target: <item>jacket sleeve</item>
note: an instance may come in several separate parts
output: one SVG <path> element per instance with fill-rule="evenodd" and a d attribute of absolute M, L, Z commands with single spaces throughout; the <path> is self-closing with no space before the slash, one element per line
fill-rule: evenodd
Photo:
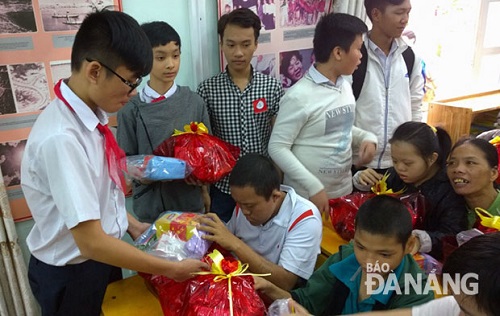
<path fill-rule="evenodd" d="M 136 105 L 130 101 L 117 113 L 117 140 L 118 144 L 125 152 L 127 156 L 135 155 L 139 154 L 138 150 L 137 131 L 137 122 L 135 113 Z"/>
<path fill-rule="evenodd" d="M 282 99 L 280 106 L 280 110 L 272 131 L 268 147 L 269 154 L 273 160 L 287 176 L 297 182 L 301 183 L 307 190 L 310 197 L 321 191 L 324 187 L 320 180 L 306 168 L 298 158 L 294 154 L 291 149 L 299 133 L 308 120 L 308 115 L 304 109 L 298 106 L 303 103 L 296 98 L 288 97 L 286 94 Z"/>
<path fill-rule="evenodd" d="M 291 291 L 292 298 L 307 309 L 312 315 L 323 315 L 325 309 L 329 304 L 331 299 L 334 299 L 334 294 L 332 291 L 334 287 L 334 283 L 338 282 L 334 275 L 329 270 L 330 265 L 341 261 L 341 255 L 340 252 L 334 254 L 327 259 L 320 268 L 315 271 L 311 276 L 304 287 Z"/>
<path fill-rule="evenodd" d="M 422 103 L 424 95 L 424 77 L 422 71 L 422 60 L 419 56 L 415 55 L 415 61 L 410 80 L 410 93 L 411 99 L 412 121 L 422 122 Z"/>

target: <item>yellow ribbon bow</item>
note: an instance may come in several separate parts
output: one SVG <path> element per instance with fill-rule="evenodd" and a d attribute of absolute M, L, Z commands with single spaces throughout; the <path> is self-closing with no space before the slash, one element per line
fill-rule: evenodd
<path fill-rule="evenodd" d="M 496 146 L 500 145 L 500 136 L 495 136 L 494 138 L 489 141 L 492 144 Z"/>
<path fill-rule="evenodd" d="M 231 279 L 232 277 L 249 275 L 254 276 L 267 276 L 271 275 L 270 273 L 264 274 L 245 273 L 249 266 L 247 263 L 243 264 L 238 260 L 238 268 L 234 271 L 230 273 L 225 273 L 222 268 L 221 264 L 224 257 L 216 248 L 212 253 L 207 255 L 212 259 L 213 263 L 211 266 L 211 271 L 195 272 L 191 274 L 198 275 L 216 275 L 212 281 L 217 282 L 227 279 L 228 281 L 228 289 L 230 309 L 230 315 L 233 316 L 233 307 L 232 292 Z"/>
<path fill-rule="evenodd" d="M 475 210 L 476 214 L 477 214 L 481 221 L 481 225 L 488 228 L 492 228 L 500 231 L 500 216 L 494 216 L 492 215 L 487 211 L 479 207 L 476 207 Z"/>
<path fill-rule="evenodd" d="M 405 188 L 402 189 L 394 193 L 392 189 L 387 189 L 387 180 L 390 174 L 386 172 L 381 180 L 378 181 L 375 185 L 371 187 L 371 191 L 377 195 L 390 194 L 400 194 L 404 192 Z"/>
<path fill-rule="evenodd" d="M 184 125 L 184 131 L 182 131 L 175 129 L 173 135 L 176 136 L 184 134 L 192 133 L 197 134 L 208 134 L 208 128 L 202 123 L 194 122 L 192 122 L 189 124 Z"/>

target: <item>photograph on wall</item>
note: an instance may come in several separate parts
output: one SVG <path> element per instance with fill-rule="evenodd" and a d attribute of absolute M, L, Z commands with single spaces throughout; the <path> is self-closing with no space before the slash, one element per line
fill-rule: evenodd
<path fill-rule="evenodd" d="M 280 9 L 281 17 L 280 19 L 281 27 L 293 27 L 302 26 L 315 25 L 321 16 L 323 16 L 328 10 L 329 5 L 326 0 L 280 0 Z"/>
<path fill-rule="evenodd" d="M 65 60 L 67 61 L 52 61 L 50 62 L 50 66 L 52 77 L 52 84 L 54 85 L 61 79 L 69 78 L 71 74 L 71 65 L 70 60 Z"/>
<path fill-rule="evenodd" d="M 0 34 L 37 32 L 35 19 L 32 2 L 31 0 L 2 0 L 0 3 Z"/>
<path fill-rule="evenodd" d="M 251 63 L 255 70 L 256 70 L 264 74 L 272 76 L 272 77 L 279 78 L 277 73 L 276 62 L 276 58 L 275 54 L 259 54 L 252 57 Z"/>
<path fill-rule="evenodd" d="M 54 31 L 77 30 L 82 22 L 85 16 L 89 13 L 104 9 L 109 10 L 115 10 L 114 1 L 112 0 L 88 0 L 84 1 L 70 0 L 39 0 L 40 11 L 42 15 L 43 27 L 44 31 Z"/>
<path fill-rule="evenodd" d="M 4 182 L 6 187 L 20 185 L 20 179 L 21 159 L 23 155 L 26 144 L 26 140 L 22 140 L 18 141 L 15 141 L 0 143 L 0 166 L 2 171 L 3 177 Z"/>
<path fill-rule="evenodd" d="M 7 66 L 10 77 L 13 90 L 15 96 L 16 112 L 19 113 L 33 112 L 43 110 L 49 103 L 51 99 L 49 89 L 47 82 L 46 73 L 43 63 L 28 63 L 24 64 L 16 64 Z"/>
<path fill-rule="evenodd" d="M 283 88 L 289 88 L 295 84 L 298 80 L 302 78 L 304 74 L 311 65 L 314 64 L 314 59 L 313 48 L 310 49 L 294 50 L 282 52 L 279 53 L 280 59 L 280 77 L 282 84 Z"/>
<path fill-rule="evenodd" d="M 8 67 L 4 65 L 0 65 L 0 115 L 5 114 L 16 113 L 16 109 L 11 85 L 7 68 Z"/>

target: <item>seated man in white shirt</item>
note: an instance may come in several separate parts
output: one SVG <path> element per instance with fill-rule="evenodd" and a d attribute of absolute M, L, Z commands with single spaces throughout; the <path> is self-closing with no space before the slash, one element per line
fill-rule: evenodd
<path fill-rule="evenodd" d="M 230 176 L 229 183 L 232 196 L 237 203 L 231 219 L 226 225 L 213 213 L 207 214 L 200 221 L 199 229 L 209 233 L 202 238 L 216 242 L 221 246 L 236 255 L 241 262 L 249 264 L 249 270 L 254 273 L 271 273 L 268 280 L 283 289 L 290 290 L 295 287 L 300 279 L 308 279 L 314 270 L 317 256 L 320 252 L 320 246 L 322 235 L 322 220 L 319 211 L 313 203 L 296 194 L 292 187 L 280 185 L 280 176 L 278 171 L 271 160 L 259 154 L 247 154 L 239 159 Z"/>

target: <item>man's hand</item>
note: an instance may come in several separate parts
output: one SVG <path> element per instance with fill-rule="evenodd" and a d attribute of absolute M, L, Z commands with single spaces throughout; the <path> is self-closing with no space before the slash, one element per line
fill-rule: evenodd
<path fill-rule="evenodd" d="M 229 231 L 224 223 L 219 218 L 215 213 L 208 213 L 199 217 L 200 226 L 199 224 L 196 229 L 207 232 L 207 234 L 202 236 L 202 238 L 210 241 L 216 242 L 225 249 L 229 251 L 235 251 L 238 244 L 242 241 L 235 236 Z"/>
<path fill-rule="evenodd" d="M 131 237 L 134 241 L 151 226 L 151 224 L 138 221 L 138 220 L 128 213 L 127 212 L 127 216 L 129 224 L 127 232 Z"/>
<path fill-rule="evenodd" d="M 383 175 L 378 173 L 374 170 L 370 168 L 360 171 L 360 173 L 358 179 L 360 184 L 363 185 L 368 185 L 372 186 L 376 184 L 377 182 L 383 178 Z"/>
<path fill-rule="evenodd" d="M 316 194 L 310 197 L 310 201 L 314 203 L 321 213 L 327 214 L 327 216 L 328 216 L 330 208 L 329 204 L 329 200 L 325 190 L 324 189 L 322 190 Z"/>
<path fill-rule="evenodd" d="M 204 270 L 208 270 L 209 268 L 208 264 L 198 260 L 190 259 L 186 259 L 179 262 L 174 262 L 175 267 L 172 271 L 168 271 L 164 274 L 168 277 L 178 282 L 186 280 L 193 277 L 193 272 L 198 272 Z"/>
<path fill-rule="evenodd" d="M 358 157 L 359 157 L 358 161 L 356 163 L 357 166 L 362 166 L 367 164 L 371 162 L 373 159 L 375 155 L 376 149 L 376 144 L 371 142 L 365 141 L 363 141 L 360 146 L 359 151 Z"/>

